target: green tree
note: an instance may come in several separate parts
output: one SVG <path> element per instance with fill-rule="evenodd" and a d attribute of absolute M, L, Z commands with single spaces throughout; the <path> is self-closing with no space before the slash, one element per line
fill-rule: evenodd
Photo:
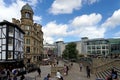
<path fill-rule="evenodd" d="M 63 52 L 62 57 L 66 59 L 77 59 L 78 53 L 77 49 L 76 48 L 76 43 L 72 42 L 70 43 L 69 43 L 65 46 L 65 50 Z"/>

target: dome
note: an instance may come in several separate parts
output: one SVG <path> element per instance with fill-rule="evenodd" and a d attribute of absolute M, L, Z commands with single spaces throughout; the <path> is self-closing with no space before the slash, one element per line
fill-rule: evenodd
<path fill-rule="evenodd" d="M 33 12 L 33 11 L 30 5 L 28 3 L 22 7 L 22 10 L 29 10 Z"/>

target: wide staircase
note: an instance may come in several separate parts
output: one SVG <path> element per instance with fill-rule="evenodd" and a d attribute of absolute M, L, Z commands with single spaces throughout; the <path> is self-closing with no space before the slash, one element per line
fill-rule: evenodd
<path fill-rule="evenodd" d="M 115 69 L 113 70 L 117 71 L 118 77 L 119 80 L 120 78 L 120 59 L 93 59 L 92 68 L 92 72 L 96 75 L 96 79 L 100 79 L 105 80 L 107 76 L 109 76 L 111 73 L 111 69 Z"/>

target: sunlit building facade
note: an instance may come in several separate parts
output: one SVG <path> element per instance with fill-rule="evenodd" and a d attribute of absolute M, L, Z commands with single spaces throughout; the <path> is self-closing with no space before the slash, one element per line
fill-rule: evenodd
<path fill-rule="evenodd" d="M 34 13 L 33 10 L 29 4 L 26 4 L 22 7 L 21 12 L 21 19 L 19 20 L 17 20 L 13 18 L 12 21 L 14 23 L 20 26 L 21 29 L 25 32 L 24 39 L 24 58 L 28 60 L 28 62 L 34 62 L 32 63 L 40 61 L 42 57 L 41 58 L 41 54 L 43 54 L 43 37 L 42 26 L 40 24 L 34 23 L 33 17 Z"/>

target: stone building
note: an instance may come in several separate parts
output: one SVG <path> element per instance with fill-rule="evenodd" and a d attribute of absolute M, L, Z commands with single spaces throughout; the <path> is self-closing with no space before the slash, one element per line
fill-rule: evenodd
<path fill-rule="evenodd" d="M 31 8 L 29 4 L 27 4 L 23 6 L 21 10 L 21 18 L 20 20 L 16 20 L 14 17 L 12 20 L 12 22 L 20 26 L 21 29 L 25 32 L 24 39 L 24 55 L 25 59 L 29 62 L 36 62 L 40 60 L 41 60 L 41 55 L 43 52 L 43 37 L 42 26 L 40 24 L 34 23 L 33 17 L 34 13 L 32 8 Z"/>

